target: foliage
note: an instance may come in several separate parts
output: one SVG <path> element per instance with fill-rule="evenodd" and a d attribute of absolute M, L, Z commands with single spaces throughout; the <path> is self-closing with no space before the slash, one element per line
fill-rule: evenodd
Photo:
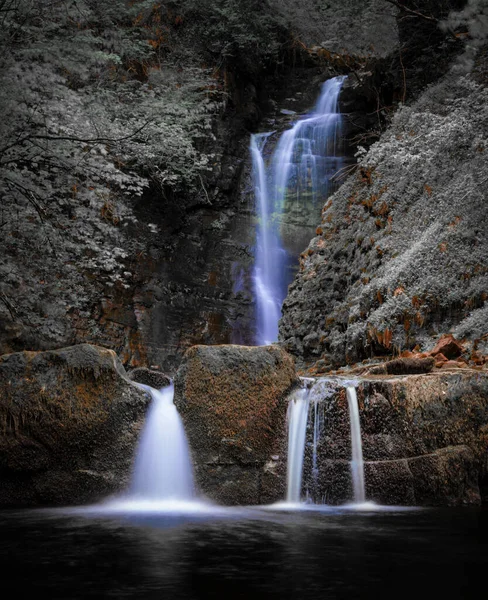
<path fill-rule="evenodd" d="M 139 196 L 152 180 L 163 188 L 188 189 L 198 181 L 198 175 L 212 157 L 197 150 L 198 141 L 210 134 L 212 116 L 221 108 L 221 97 L 210 89 L 213 83 L 210 71 L 190 62 L 183 71 L 172 64 L 164 33 L 169 28 L 163 25 L 165 14 L 160 4 L 114 0 L 110 3 L 99 3 L 92 0 L 0 0 L 0 74 L 4 83 L 0 90 L 0 105 L 3 114 L 9 116 L 0 123 L 0 194 L 18 204 L 31 203 L 42 220 L 50 202 L 77 196 L 91 203 L 114 192 L 134 196 Z"/>
<path fill-rule="evenodd" d="M 187 29 L 193 39 L 200 39 L 205 52 L 220 68 L 230 66 L 243 73 L 251 74 L 265 66 L 278 61 L 287 37 L 284 26 L 277 17 L 272 16 L 266 1 L 258 0 L 183 0 L 171 4 L 178 8 L 182 23 Z"/>

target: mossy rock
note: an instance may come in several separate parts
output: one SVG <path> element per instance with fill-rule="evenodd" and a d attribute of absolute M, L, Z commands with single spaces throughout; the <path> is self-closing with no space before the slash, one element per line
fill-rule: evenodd
<path fill-rule="evenodd" d="M 138 433 L 142 424 L 149 399 L 145 393 L 130 383 L 120 362 L 112 350 L 86 344 L 43 352 L 23 352 L 0 356 L 0 479 L 3 491 L 0 495 L 0 506 L 71 504 L 96 500 L 105 495 L 122 489 L 128 480 Z"/>

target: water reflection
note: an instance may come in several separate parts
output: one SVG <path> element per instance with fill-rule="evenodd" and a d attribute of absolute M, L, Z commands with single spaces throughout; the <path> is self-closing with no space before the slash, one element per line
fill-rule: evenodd
<path fill-rule="evenodd" d="M 259 596 L 284 599 L 339 598 L 370 598 L 430 594 L 447 598 L 473 598 L 484 577 L 483 567 L 488 566 L 488 514 L 486 510 L 368 511 L 335 510 L 313 511 L 272 510 L 268 508 L 193 515 L 169 514 L 83 515 L 33 511 L 0 513 L 0 553 L 4 589 L 15 588 L 15 597 L 40 591 L 48 598 L 143 598 L 147 599 L 252 598 Z"/>

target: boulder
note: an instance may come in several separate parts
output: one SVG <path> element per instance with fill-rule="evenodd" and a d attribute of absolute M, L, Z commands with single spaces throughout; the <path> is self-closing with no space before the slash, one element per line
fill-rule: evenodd
<path fill-rule="evenodd" d="M 257 504 L 283 499 L 285 486 L 286 458 L 286 431 L 287 393 L 296 382 L 294 363 L 291 357 L 278 346 L 249 347 L 233 345 L 218 346 L 194 346 L 188 350 L 175 378 L 175 403 L 183 419 L 194 461 L 197 483 L 201 491 L 211 499 L 226 504 Z"/>
<path fill-rule="evenodd" d="M 148 395 L 130 383 L 121 364 L 113 351 L 92 345 L 82 345 L 42 352 L 22 352 L 0 356 L 0 425 L 2 433 L 0 440 L 0 506 L 30 506 L 67 505 L 91 502 L 123 489 L 128 482 L 135 448 L 149 400 Z"/>
<path fill-rule="evenodd" d="M 462 355 L 464 351 L 464 348 L 459 341 L 457 341 L 451 334 L 447 334 L 442 336 L 437 343 L 430 353 L 433 357 L 439 354 L 441 354 L 448 359 L 454 359 Z"/>

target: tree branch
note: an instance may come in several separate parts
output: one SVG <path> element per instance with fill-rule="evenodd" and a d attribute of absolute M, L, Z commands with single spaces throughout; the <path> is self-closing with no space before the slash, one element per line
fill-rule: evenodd
<path fill-rule="evenodd" d="M 18 139 L 0 150 L 0 155 L 5 153 L 13 147 L 21 145 L 26 142 L 37 139 L 56 141 L 71 141 L 91 144 L 102 143 L 117 143 L 132 138 L 142 131 L 151 121 L 146 121 L 142 126 L 128 135 L 118 138 L 99 137 L 95 138 L 80 138 L 72 136 L 39 135 L 33 135 L 31 134 Z"/>
<path fill-rule="evenodd" d="M 426 15 L 417 11 L 407 7 L 396 0 L 383 0 L 386 2 L 395 6 L 401 10 L 407 13 L 429 21 L 437 23 L 438 19 L 429 15 Z"/>

